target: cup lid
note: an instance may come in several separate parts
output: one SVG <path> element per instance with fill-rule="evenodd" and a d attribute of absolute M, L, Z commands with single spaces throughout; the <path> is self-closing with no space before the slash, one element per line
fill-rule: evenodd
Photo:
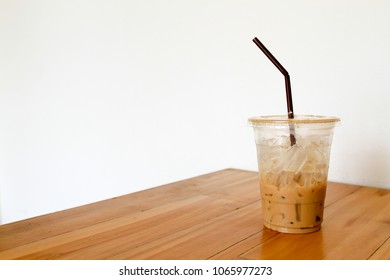
<path fill-rule="evenodd" d="M 310 115 L 295 115 L 293 119 L 289 119 L 287 115 L 270 115 L 268 116 L 263 116 L 253 117 L 248 119 L 249 124 L 256 125 L 260 125 L 291 124 L 305 124 L 326 123 L 336 123 L 341 120 L 337 117 L 328 116 Z"/>

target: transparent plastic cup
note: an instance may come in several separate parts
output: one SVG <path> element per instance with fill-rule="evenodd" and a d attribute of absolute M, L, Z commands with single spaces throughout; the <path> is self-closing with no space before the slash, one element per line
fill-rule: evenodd
<path fill-rule="evenodd" d="M 298 115 L 293 119 L 289 119 L 285 116 L 266 116 L 250 118 L 248 123 L 253 127 L 257 152 L 259 172 L 259 181 L 262 200 L 262 208 L 264 224 L 267 228 L 285 233 L 307 233 L 316 231 L 320 229 L 323 218 L 324 203 L 326 192 L 329 162 L 334 127 L 339 122 L 339 118 L 307 115 Z M 295 136 L 295 144 L 292 144 L 291 135 Z"/>

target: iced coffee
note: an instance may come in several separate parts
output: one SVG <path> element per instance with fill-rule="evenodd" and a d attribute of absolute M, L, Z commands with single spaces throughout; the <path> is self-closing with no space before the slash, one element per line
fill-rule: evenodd
<path fill-rule="evenodd" d="M 288 233 L 306 233 L 319 230 L 323 219 L 324 203 L 326 192 L 329 158 L 333 132 L 333 128 L 339 119 L 331 117 L 309 116 L 298 116 L 292 120 L 282 116 L 255 117 L 249 120 L 254 129 L 258 158 L 260 191 L 262 199 L 262 211 L 265 226 L 276 231 Z M 294 133 L 295 142 L 291 143 L 291 131 Z M 290 125 L 294 126 L 293 131 Z"/>

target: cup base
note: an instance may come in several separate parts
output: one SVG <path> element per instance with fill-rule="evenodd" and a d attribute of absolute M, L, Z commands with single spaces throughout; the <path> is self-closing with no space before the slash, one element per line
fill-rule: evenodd
<path fill-rule="evenodd" d="M 278 226 L 273 225 L 268 223 L 264 221 L 264 226 L 272 230 L 277 231 L 283 233 L 301 234 L 310 233 L 320 230 L 321 226 L 322 225 L 318 225 L 314 227 L 306 228 L 290 228 Z"/>

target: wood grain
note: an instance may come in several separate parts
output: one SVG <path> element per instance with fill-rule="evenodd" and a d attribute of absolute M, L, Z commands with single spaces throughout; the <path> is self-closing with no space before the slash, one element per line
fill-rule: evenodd
<path fill-rule="evenodd" d="M 365 187 L 329 182 L 325 204 L 324 222 L 321 231 L 308 234 L 283 234 L 264 228 L 262 222 L 262 213 L 257 172 L 233 169 L 226 169 L 185 180 L 103 201 L 25 220 L 0 226 L 0 259 L 390 259 L 390 190 Z"/>

